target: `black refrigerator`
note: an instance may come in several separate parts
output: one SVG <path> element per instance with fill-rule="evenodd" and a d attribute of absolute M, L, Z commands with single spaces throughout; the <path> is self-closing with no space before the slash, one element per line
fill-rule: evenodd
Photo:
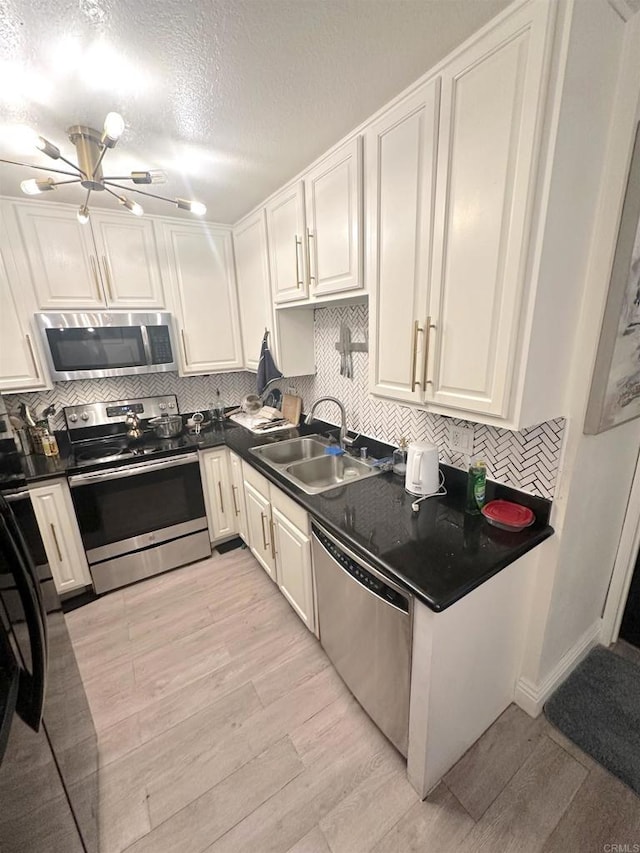
<path fill-rule="evenodd" d="M 28 546 L 9 504 L 0 495 L 0 853 L 98 853 L 98 757 L 96 733 L 57 593 L 48 566 L 33 560 L 34 545 Z"/>

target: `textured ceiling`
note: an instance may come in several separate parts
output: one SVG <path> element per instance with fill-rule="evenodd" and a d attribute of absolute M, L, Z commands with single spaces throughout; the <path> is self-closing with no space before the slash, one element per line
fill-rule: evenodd
<path fill-rule="evenodd" d="M 122 174 L 134 168 L 164 168 L 171 180 L 158 190 L 165 194 L 199 198 L 208 205 L 208 220 L 233 223 L 419 76 L 507 5 L 507 0 L 195 0 L 0 0 L 0 156 L 56 166 L 42 154 L 25 151 L 17 128 L 28 125 L 60 146 L 68 158 L 75 154 L 63 131 L 72 124 L 88 124 L 101 129 L 105 113 L 113 109 L 123 114 L 127 128 L 117 148 L 106 155 L 105 174 Z M 30 174 L 17 167 L 0 165 L 0 193 L 20 196 L 19 182 Z M 57 201 L 79 202 L 81 190 L 63 187 L 54 193 Z M 149 212 L 178 214 L 174 208 L 137 197 Z M 91 203 L 111 206 L 102 193 Z"/>

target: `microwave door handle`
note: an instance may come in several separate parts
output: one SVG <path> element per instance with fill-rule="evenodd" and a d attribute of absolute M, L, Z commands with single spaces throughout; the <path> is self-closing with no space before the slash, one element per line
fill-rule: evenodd
<path fill-rule="evenodd" d="M 153 365 L 153 359 L 149 339 L 147 327 L 146 325 L 140 325 L 140 330 L 145 356 L 145 360 L 147 365 Z"/>
<path fill-rule="evenodd" d="M 25 614 L 31 653 L 32 673 L 25 672 L 21 673 L 17 702 L 17 709 L 20 716 L 35 732 L 39 731 L 43 713 L 47 674 L 47 640 L 45 624 L 42 620 L 41 602 L 38 593 L 38 587 L 34 587 L 32 577 L 25 563 L 8 517 L 4 512 L 0 520 L 0 534 L 4 545 L 9 551 L 9 558 L 17 588 Z"/>

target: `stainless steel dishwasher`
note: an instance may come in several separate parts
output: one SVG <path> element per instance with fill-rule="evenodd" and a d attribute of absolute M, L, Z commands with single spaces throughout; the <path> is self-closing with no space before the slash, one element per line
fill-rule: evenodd
<path fill-rule="evenodd" d="M 320 642 L 338 672 L 355 697 L 376 724 L 403 755 L 407 755 L 413 605 L 413 596 L 356 555 L 315 522 L 312 531 L 312 551 L 317 594 Z"/>

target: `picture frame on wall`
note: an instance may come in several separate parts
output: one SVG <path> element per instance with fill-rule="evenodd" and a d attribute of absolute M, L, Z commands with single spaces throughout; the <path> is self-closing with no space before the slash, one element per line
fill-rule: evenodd
<path fill-rule="evenodd" d="M 609 289 L 598 347 L 584 429 L 585 434 L 597 434 L 640 416 L 640 122 L 636 132 L 612 269 Z"/>

